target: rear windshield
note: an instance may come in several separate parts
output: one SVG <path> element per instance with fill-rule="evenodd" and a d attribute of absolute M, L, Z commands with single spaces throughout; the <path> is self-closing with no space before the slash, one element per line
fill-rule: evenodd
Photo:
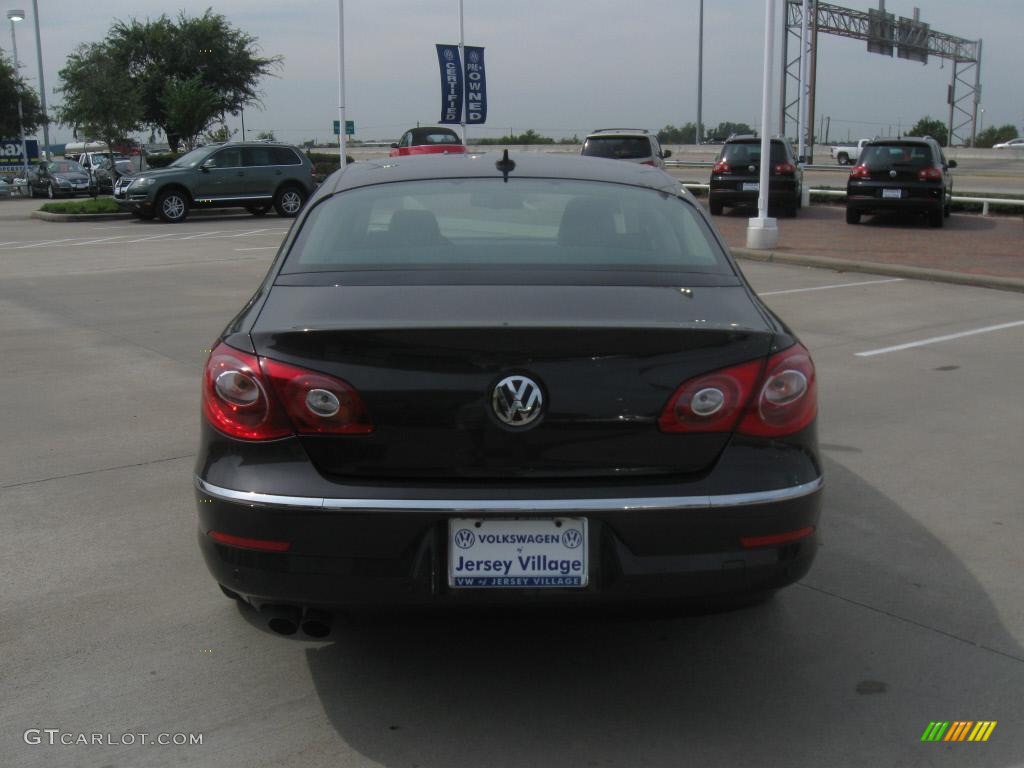
<path fill-rule="evenodd" d="M 411 133 L 411 137 L 412 145 L 432 145 L 437 144 L 456 145 L 461 143 L 457 134 L 450 130 L 442 129 L 425 130 L 423 129 L 414 129 Z"/>
<path fill-rule="evenodd" d="M 582 155 L 615 159 L 638 159 L 650 157 L 652 153 L 650 141 L 644 137 L 605 136 L 607 137 L 591 137 L 587 138 L 583 147 Z"/>
<path fill-rule="evenodd" d="M 705 222 L 680 198 L 654 190 L 618 184 L 569 180 L 514 178 L 505 183 L 500 179 L 467 179 L 400 182 L 359 188 L 336 195 L 312 209 L 282 268 L 283 273 L 326 271 L 425 268 L 463 268 L 470 266 L 570 269 L 582 267 L 628 268 L 733 274 Z"/>
<path fill-rule="evenodd" d="M 761 146 L 760 141 L 753 142 L 737 142 L 724 145 L 720 159 L 731 165 L 758 164 L 761 156 Z M 771 163 L 776 164 L 789 162 L 784 145 L 777 141 L 772 141 L 770 147 Z"/>
<path fill-rule="evenodd" d="M 871 168 L 890 168 L 897 165 L 907 165 L 915 167 L 924 167 L 933 165 L 932 153 L 930 147 L 918 144 L 887 144 L 885 145 L 869 145 L 864 147 L 859 158 L 859 162 Z"/>
<path fill-rule="evenodd" d="M 74 161 L 53 161 L 47 166 L 49 171 L 52 173 L 85 173 L 85 169 L 78 163 Z"/>

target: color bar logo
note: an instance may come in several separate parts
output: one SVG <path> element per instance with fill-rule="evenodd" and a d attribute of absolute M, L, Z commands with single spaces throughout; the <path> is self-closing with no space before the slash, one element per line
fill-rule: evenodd
<path fill-rule="evenodd" d="M 934 721 L 929 723 L 921 738 L 921 742 L 935 742 L 939 741 L 954 742 L 961 742 L 965 741 L 978 742 L 988 741 L 998 721 Z"/>

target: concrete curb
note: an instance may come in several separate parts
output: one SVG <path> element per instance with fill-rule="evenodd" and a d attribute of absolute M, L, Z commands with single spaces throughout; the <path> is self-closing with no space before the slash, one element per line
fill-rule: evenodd
<path fill-rule="evenodd" d="M 822 268 L 846 272 L 855 272 L 907 278 L 1018 292 L 1024 292 L 1024 279 L 956 272 L 905 265 L 879 263 L 775 251 L 757 251 L 745 248 L 733 247 L 731 251 L 735 257 L 748 260 Z"/>
<path fill-rule="evenodd" d="M 32 212 L 29 217 L 52 222 L 68 222 L 81 221 L 104 220 L 114 220 L 131 218 L 132 214 L 128 213 L 84 214 L 65 214 L 51 213 L 37 210 Z"/>

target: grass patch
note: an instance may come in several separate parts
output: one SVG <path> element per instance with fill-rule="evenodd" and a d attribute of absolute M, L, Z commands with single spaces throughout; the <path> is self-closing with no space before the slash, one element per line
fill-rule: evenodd
<path fill-rule="evenodd" d="M 112 197 L 98 197 L 94 199 L 74 200 L 63 202 L 52 202 L 46 203 L 40 208 L 43 212 L 63 214 L 105 214 L 122 212 Z"/>

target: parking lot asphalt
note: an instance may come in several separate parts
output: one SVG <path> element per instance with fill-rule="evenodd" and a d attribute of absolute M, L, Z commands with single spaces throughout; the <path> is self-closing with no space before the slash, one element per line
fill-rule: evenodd
<path fill-rule="evenodd" d="M 819 559 L 805 580 L 756 608 L 703 616 L 622 618 L 526 616 L 343 622 L 325 642 L 273 636 L 219 593 L 198 554 L 191 477 L 199 416 L 199 373 L 210 342 L 255 289 L 288 226 L 282 219 L 210 218 L 172 226 L 133 221 L 55 225 L 5 222 L 0 255 L 0 426 L 0 561 L 5 564 L 0 596 L 0 764 L 24 768 L 60 766 L 506 766 L 1019 765 L 1024 746 L 1024 588 L 1021 578 L 1024 410 L 1019 407 L 1024 361 L 1024 308 L 1017 293 L 743 261 L 748 279 L 810 347 L 820 376 L 820 434 L 827 481 Z M 994 720 L 999 723 L 985 743 L 921 743 L 922 732 L 934 720 Z M 60 734 L 102 734 L 115 744 L 68 746 L 25 743 L 27 729 L 58 729 Z M 202 734 L 201 746 L 142 746 L 139 733 Z"/>

